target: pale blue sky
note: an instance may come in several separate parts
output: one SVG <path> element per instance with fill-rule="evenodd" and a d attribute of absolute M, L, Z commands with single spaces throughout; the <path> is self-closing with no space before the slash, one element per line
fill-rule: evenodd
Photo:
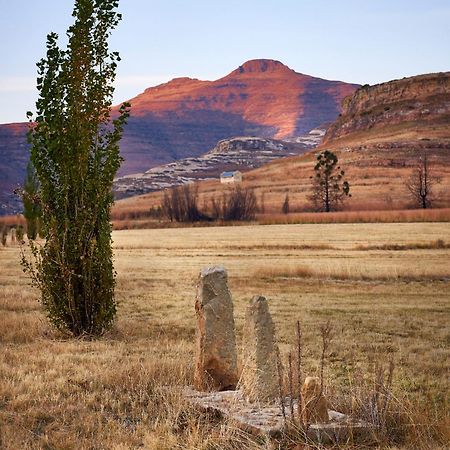
<path fill-rule="evenodd" d="M 120 51 L 122 59 L 119 67 L 115 101 L 119 102 L 134 96 L 148 87 L 167 81 L 176 76 L 188 76 L 203 79 L 215 79 L 225 75 L 247 60 L 257 58 L 277 59 L 299 72 L 330 79 L 372 84 L 415 74 L 450 70 L 450 0 L 185 0 L 121 0 L 120 4 L 123 20 L 111 39 L 111 49 Z M 71 20 L 73 0 L 0 0 L 0 123 L 25 120 L 25 111 L 32 109 L 37 95 L 35 89 L 36 61 L 45 54 L 45 36 L 52 30 L 63 36 Z"/>

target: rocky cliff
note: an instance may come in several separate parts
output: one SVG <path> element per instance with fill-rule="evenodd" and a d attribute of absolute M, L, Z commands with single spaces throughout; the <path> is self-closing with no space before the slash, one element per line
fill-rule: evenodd
<path fill-rule="evenodd" d="M 185 158 L 171 163 L 152 168 L 143 173 L 139 173 L 120 177 L 114 181 L 114 191 L 117 199 L 159 190 L 189 182 L 207 180 L 218 180 L 222 171 L 229 171 L 236 170 L 245 171 L 256 168 L 280 158 L 302 154 L 320 143 L 325 133 L 325 129 L 316 129 L 302 137 L 297 137 L 295 143 L 267 138 L 247 137 L 236 137 L 219 141 L 215 147 L 205 154 L 198 157 Z"/>
<path fill-rule="evenodd" d="M 372 141 L 377 136 L 384 141 L 389 140 L 395 141 L 396 134 L 400 139 L 408 131 L 415 135 L 421 130 L 428 129 L 428 134 L 422 138 L 429 139 L 434 138 L 433 127 L 435 131 L 448 129 L 450 122 L 450 72 L 446 72 L 412 77 L 371 86 L 362 86 L 355 93 L 344 100 L 341 115 L 328 129 L 324 141 L 324 145 L 362 134 L 370 134 Z"/>

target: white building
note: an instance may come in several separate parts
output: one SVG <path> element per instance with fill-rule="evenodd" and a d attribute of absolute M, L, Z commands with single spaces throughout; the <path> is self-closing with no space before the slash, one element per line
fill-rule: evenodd
<path fill-rule="evenodd" d="M 239 171 L 230 171 L 228 172 L 222 172 L 220 176 L 220 179 L 221 183 L 238 183 L 242 182 L 242 173 Z"/>

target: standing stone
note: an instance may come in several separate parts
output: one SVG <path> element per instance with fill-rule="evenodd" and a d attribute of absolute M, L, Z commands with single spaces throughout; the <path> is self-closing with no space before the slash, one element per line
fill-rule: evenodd
<path fill-rule="evenodd" d="M 254 296 L 247 307 L 244 333 L 243 348 L 243 369 L 240 384 L 245 397 L 250 401 L 256 402 L 258 401 L 271 403 L 277 400 L 279 395 L 279 384 L 277 367 L 279 356 L 278 347 L 275 340 L 275 328 L 269 310 L 268 303 L 265 297 L 261 296 Z"/>
<path fill-rule="evenodd" d="M 235 389 L 238 379 L 235 329 L 232 298 L 227 283 L 227 273 L 224 267 L 209 267 L 202 270 L 200 274 L 195 307 L 198 321 L 196 366 L 194 378 L 195 388 L 208 391 L 215 390 L 221 391 Z"/>
<path fill-rule="evenodd" d="M 328 403 L 321 390 L 320 385 L 320 381 L 318 377 L 306 377 L 305 381 L 302 387 L 303 408 L 302 415 L 302 420 L 304 424 L 326 423 L 329 421 L 328 408 Z"/>

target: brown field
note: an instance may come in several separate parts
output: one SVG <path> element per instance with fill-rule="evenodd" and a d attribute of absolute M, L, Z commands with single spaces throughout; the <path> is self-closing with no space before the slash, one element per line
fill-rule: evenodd
<path fill-rule="evenodd" d="M 450 445 L 449 371 L 450 367 L 450 223 L 421 223 L 280 225 L 115 231 L 113 235 L 118 276 L 117 297 L 119 304 L 117 325 L 108 335 L 95 341 L 73 340 L 52 331 L 48 326 L 34 292 L 19 265 L 19 249 L 11 245 L 0 250 L 0 449 L 250 449 L 319 448 L 296 446 L 289 440 L 278 442 L 250 437 L 227 423 L 196 412 L 182 402 L 177 386 L 192 382 L 195 329 L 194 303 L 196 278 L 202 266 L 221 263 L 228 269 L 230 285 L 234 300 L 238 341 L 240 345 L 246 304 L 255 293 L 268 296 L 284 359 L 294 341 L 294 323 L 300 319 L 304 335 L 304 372 L 316 374 L 320 354 L 319 327 L 329 319 L 333 325 L 333 338 L 326 366 L 326 389 L 333 406 L 344 411 L 350 411 L 354 402 L 370 395 L 375 366 L 395 362 L 393 392 L 387 433 L 373 435 L 373 448 L 410 449 L 445 449 Z M 362 445 L 342 444 L 342 448 L 357 449 Z"/>

